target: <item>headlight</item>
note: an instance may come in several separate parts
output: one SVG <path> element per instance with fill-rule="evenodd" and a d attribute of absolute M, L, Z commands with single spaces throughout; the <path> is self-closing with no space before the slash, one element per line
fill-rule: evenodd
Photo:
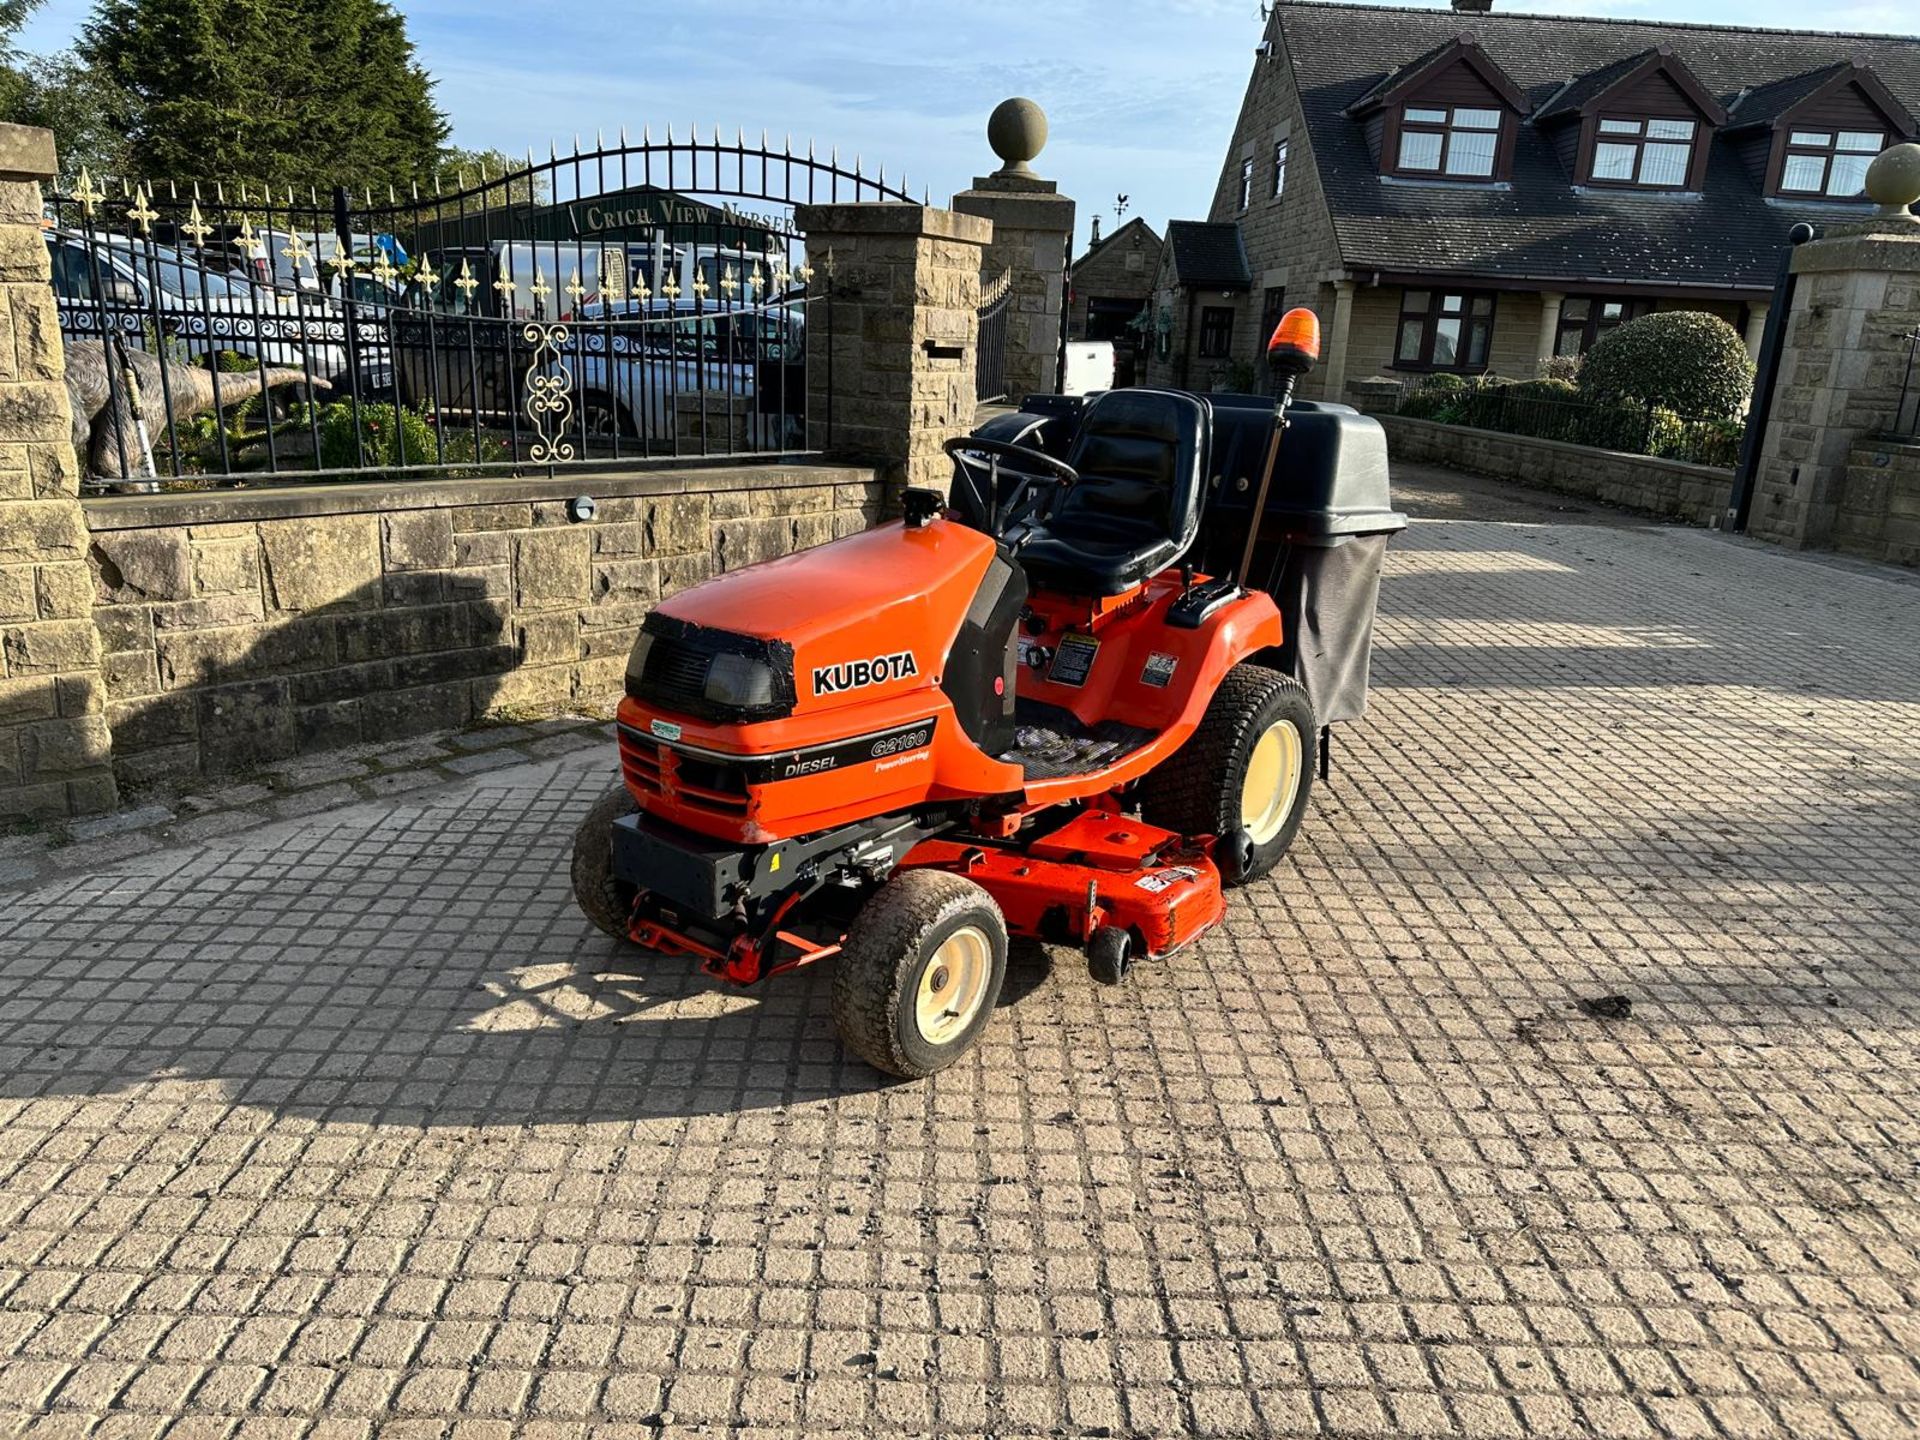
<path fill-rule="evenodd" d="M 643 630 L 638 636 L 632 649 L 626 669 L 628 681 L 637 682 L 643 678 L 647 659 L 655 638 L 652 634 Z"/>
<path fill-rule="evenodd" d="M 709 665 L 704 690 L 705 698 L 714 704 L 743 709 L 755 709 L 771 705 L 774 698 L 774 676 L 772 668 L 763 661 L 732 653 L 714 655 Z"/>

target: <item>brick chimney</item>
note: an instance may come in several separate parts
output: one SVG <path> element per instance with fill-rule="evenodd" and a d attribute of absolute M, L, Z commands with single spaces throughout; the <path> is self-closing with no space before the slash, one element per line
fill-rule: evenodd
<path fill-rule="evenodd" d="M 1493 8 L 1493 0 L 1451 0 L 1451 9 L 1457 13 L 1489 13 Z"/>

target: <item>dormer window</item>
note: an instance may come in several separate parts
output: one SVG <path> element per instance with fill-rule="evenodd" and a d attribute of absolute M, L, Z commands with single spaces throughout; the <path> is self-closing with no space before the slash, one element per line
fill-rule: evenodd
<path fill-rule="evenodd" d="M 1401 116 L 1397 169 L 1404 173 L 1486 180 L 1494 175 L 1504 112 L 1499 109 L 1408 105 Z"/>
<path fill-rule="evenodd" d="M 1794 129 L 1789 130 L 1779 185 L 1781 194 L 1811 196 L 1840 200 L 1857 199 L 1863 194 L 1866 171 L 1873 159 L 1887 146 L 1887 136 L 1881 131 Z"/>
<path fill-rule="evenodd" d="M 1602 117 L 1598 121 L 1590 178 L 1597 184 L 1613 184 L 1665 189 L 1681 189 L 1687 186 L 1698 127 L 1692 119 Z"/>
<path fill-rule="evenodd" d="M 1505 182 L 1510 178 L 1519 121 L 1529 113 L 1528 97 L 1502 69 L 1486 55 L 1472 35 L 1463 33 L 1390 72 L 1343 112 L 1364 127 L 1368 148 L 1384 177 L 1465 182 Z"/>

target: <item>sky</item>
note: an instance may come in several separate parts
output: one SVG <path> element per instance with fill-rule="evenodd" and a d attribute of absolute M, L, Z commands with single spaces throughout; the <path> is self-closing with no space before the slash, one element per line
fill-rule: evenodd
<path fill-rule="evenodd" d="M 984 140 L 985 119 L 998 100 L 1019 94 L 1038 101 L 1050 117 L 1050 140 L 1034 168 L 1079 202 L 1079 249 L 1096 211 L 1110 233 L 1119 195 L 1159 230 L 1168 218 L 1205 217 L 1262 29 L 1258 0 L 697 0 L 617 4 L 603 0 L 398 0 L 459 145 L 517 153 L 627 129 L 637 138 L 642 127 L 761 132 L 853 156 L 943 200 L 998 164 Z M 1525 0 L 1512 10 L 1910 34 L 1920 27 L 1910 0 L 1839 0 L 1812 12 L 1787 0 Z M 91 0 L 47 0 L 20 38 L 23 50 L 63 49 L 91 8 Z"/>

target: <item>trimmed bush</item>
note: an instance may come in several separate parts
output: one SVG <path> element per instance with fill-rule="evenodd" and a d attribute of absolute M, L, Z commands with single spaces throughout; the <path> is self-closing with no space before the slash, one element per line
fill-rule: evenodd
<path fill-rule="evenodd" d="M 1607 333 L 1589 350 L 1580 369 L 1579 389 L 1589 399 L 1602 404 L 1657 405 L 1685 415 L 1716 418 L 1739 416 L 1751 395 L 1756 370 L 1739 333 L 1725 321 L 1702 312 L 1674 311 L 1651 313 Z"/>
<path fill-rule="evenodd" d="M 1410 393 L 1404 396 L 1396 412 L 1413 418 L 1442 419 L 1457 404 L 1461 396 L 1468 388 L 1465 380 L 1457 374 L 1439 373 L 1428 376 Z"/>

